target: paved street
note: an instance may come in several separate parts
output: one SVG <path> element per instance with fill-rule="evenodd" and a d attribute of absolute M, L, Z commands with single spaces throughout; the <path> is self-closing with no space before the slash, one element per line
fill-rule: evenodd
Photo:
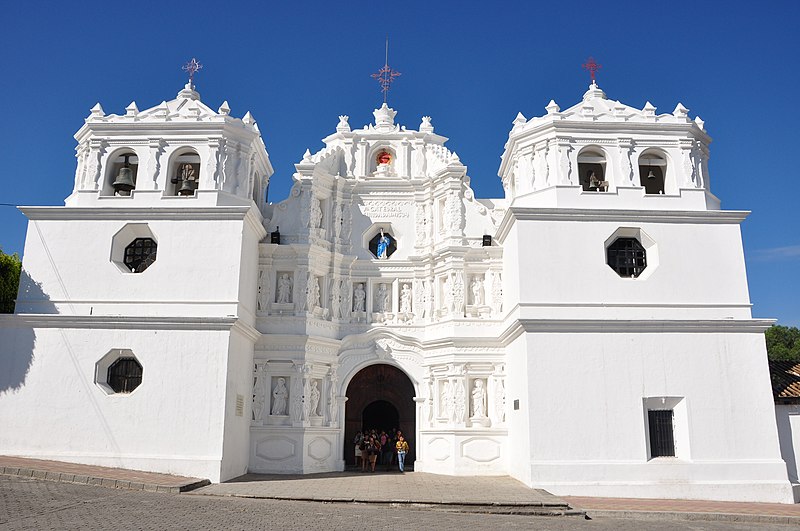
<path fill-rule="evenodd" d="M 449 529 L 465 531 L 470 529 L 615 530 L 750 530 L 755 528 L 780 530 L 797 529 L 793 526 L 767 524 L 597 518 L 590 521 L 575 517 L 538 517 L 509 515 L 452 513 L 439 508 L 403 508 L 381 505 L 310 502 L 143 492 L 5 476 L 0 476 L 0 530 L 34 529 L 38 530 L 93 529 L 101 530 L 130 529 L 176 530 L 217 529 L 324 529 L 328 530 L 425 529 Z"/>

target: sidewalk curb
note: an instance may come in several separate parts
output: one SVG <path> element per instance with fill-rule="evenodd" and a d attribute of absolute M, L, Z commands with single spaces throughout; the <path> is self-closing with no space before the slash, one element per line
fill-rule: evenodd
<path fill-rule="evenodd" d="M 171 493 L 176 494 L 193 490 L 205 486 L 210 485 L 210 481 L 206 479 L 196 481 L 176 486 L 171 486 L 148 483 L 135 482 L 110 478 L 41 470 L 29 468 L 11 467 L 0 467 L 0 475 L 20 477 L 66 483 L 80 484 L 125 490 L 135 490 L 151 492 Z"/>
<path fill-rule="evenodd" d="M 773 524 L 786 524 L 800 527 L 800 517 L 792 516 L 747 514 L 737 513 L 690 512 L 653 511 L 619 510 L 598 510 L 576 507 L 574 509 L 585 510 L 586 516 L 591 519 L 598 518 L 608 518 L 654 520 L 710 521 L 719 522 Z"/>

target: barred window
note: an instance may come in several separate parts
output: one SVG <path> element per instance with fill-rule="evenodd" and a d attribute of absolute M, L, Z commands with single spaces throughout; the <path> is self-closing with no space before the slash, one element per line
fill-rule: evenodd
<path fill-rule="evenodd" d="M 141 272 L 148 268 L 156 259 L 157 243 L 151 238 L 135 238 L 125 249 L 123 263 L 130 271 L 136 273 Z"/>
<path fill-rule="evenodd" d="M 129 393 L 136 389 L 142 382 L 143 366 L 134 358 L 126 357 L 118 359 L 109 366 L 107 376 L 107 385 L 117 393 Z"/>
<path fill-rule="evenodd" d="M 648 416 L 650 447 L 650 454 L 651 458 L 660 457 L 675 457 L 675 451 L 673 425 L 673 410 L 648 410 Z"/>
<path fill-rule="evenodd" d="M 622 277 L 629 277 L 634 278 L 639 276 L 643 272 L 646 267 L 646 250 L 636 238 L 617 238 L 607 249 L 607 263 L 613 269 Z"/>

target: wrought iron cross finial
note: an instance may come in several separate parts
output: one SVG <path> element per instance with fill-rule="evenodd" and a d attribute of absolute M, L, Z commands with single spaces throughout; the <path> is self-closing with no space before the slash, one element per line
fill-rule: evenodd
<path fill-rule="evenodd" d="M 388 64 L 388 37 L 387 35 L 386 44 L 386 48 L 385 65 L 376 73 L 370 75 L 379 82 L 384 96 L 384 103 L 386 103 L 391 83 L 394 81 L 394 78 L 402 74 L 390 68 Z"/>
<path fill-rule="evenodd" d="M 595 82 L 595 75 L 598 70 L 603 66 L 596 63 L 593 57 L 588 57 L 587 62 L 582 65 L 583 69 L 588 70 L 590 74 L 593 85 Z"/>
<path fill-rule="evenodd" d="M 193 87 L 193 77 L 196 72 L 203 68 L 203 65 L 198 62 L 195 57 L 193 58 L 183 66 L 182 70 L 186 71 L 189 75 L 189 82 Z"/>

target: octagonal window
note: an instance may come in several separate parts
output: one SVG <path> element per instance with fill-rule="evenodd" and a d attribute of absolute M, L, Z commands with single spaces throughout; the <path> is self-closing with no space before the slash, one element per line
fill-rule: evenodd
<path fill-rule="evenodd" d="M 647 265 L 645 248 L 636 238 L 626 237 L 619 237 L 607 249 L 607 264 L 622 277 L 627 277 L 636 278 L 644 271 Z"/>
<path fill-rule="evenodd" d="M 141 364 L 134 358 L 119 358 L 110 365 L 107 372 L 107 384 L 115 393 L 129 393 L 136 389 L 142 382 L 143 368 Z"/>
<path fill-rule="evenodd" d="M 154 263 L 156 259 L 157 243 L 151 238 L 136 238 L 126 247 L 123 261 L 124 265 L 132 272 L 136 273 L 141 272 Z"/>
<path fill-rule="evenodd" d="M 387 232 L 382 230 L 370 240 L 368 246 L 371 253 L 378 259 L 387 259 L 396 251 L 397 247 L 396 239 Z"/>
<path fill-rule="evenodd" d="M 131 349 L 114 349 L 106 353 L 95 365 L 95 382 L 107 395 L 126 394 L 131 393 L 141 385 L 143 380 L 143 366 Z"/>

